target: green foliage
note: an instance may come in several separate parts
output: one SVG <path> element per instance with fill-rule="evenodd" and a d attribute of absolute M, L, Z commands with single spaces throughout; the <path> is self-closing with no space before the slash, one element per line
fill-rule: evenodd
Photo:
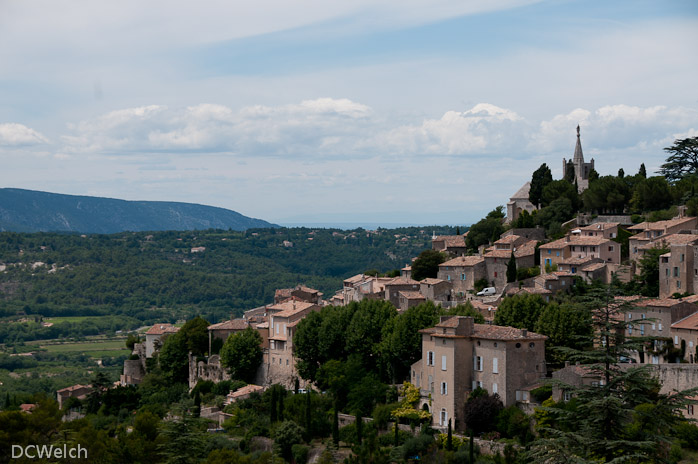
<path fill-rule="evenodd" d="M 505 298 L 499 306 L 494 319 L 494 324 L 499 325 L 523 328 L 533 331 L 540 316 L 547 305 L 540 295 L 526 294 L 520 294 Z"/>
<path fill-rule="evenodd" d="M 547 184 L 543 190 L 541 197 L 541 205 L 544 207 L 548 206 L 555 200 L 559 198 L 565 198 L 569 200 L 575 212 L 579 206 L 579 195 L 574 185 L 566 180 L 559 180 L 557 181 L 553 181 Z"/>
<path fill-rule="evenodd" d="M 590 182 L 589 188 L 584 191 L 582 195 L 583 204 L 586 211 L 602 213 L 607 214 L 622 213 L 630 202 L 631 192 L 627 183 L 622 179 L 612 176 L 603 176 L 594 182 Z"/>
<path fill-rule="evenodd" d="M 499 206 L 488 213 L 487 216 L 471 226 L 468 234 L 466 238 L 467 249 L 476 251 L 479 246 L 487 244 L 494 238 L 496 240 L 505 231 L 501 221 L 504 217 L 503 206 Z"/>
<path fill-rule="evenodd" d="M 189 464 L 197 463 L 205 456 L 204 452 L 205 448 L 205 435 L 203 423 L 199 419 L 195 419 L 185 413 L 179 418 L 166 422 L 162 430 L 162 434 L 165 441 L 162 446 L 161 452 L 165 458 L 165 462 L 175 464 Z"/>
<path fill-rule="evenodd" d="M 645 251 L 643 257 L 639 260 L 638 264 L 640 268 L 640 272 L 639 276 L 634 276 L 634 288 L 638 290 L 643 296 L 652 297 L 657 297 L 659 294 L 659 257 L 670 250 L 667 248 L 658 248 L 654 247 Z"/>
<path fill-rule="evenodd" d="M 643 177 L 641 178 L 646 178 L 647 176 L 646 168 L 644 163 L 641 163 L 638 173 L 638 176 Z"/>
<path fill-rule="evenodd" d="M 472 430 L 476 433 L 488 432 L 495 429 L 497 417 L 503 408 L 502 402 L 497 394 L 489 395 L 485 390 L 483 394 L 476 394 L 477 388 L 468 398 L 465 405 L 464 414 L 464 420 L 467 428 Z"/>
<path fill-rule="evenodd" d="M 515 257 L 513 251 L 512 251 L 507 267 L 506 274 L 508 283 L 516 281 L 517 277 L 517 269 Z"/>
<path fill-rule="evenodd" d="M 474 282 L 474 290 L 477 292 L 481 291 L 486 287 L 487 287 L 489 283 L 486 278 L 481 278 Z"/>
<path fill-rule="evenodd" d="M 523 210 L 515 221 L 512 222 L 511 227 L 514 228 L 534 228 L 536 224 L 536 220 L 537 210 L 534 210 L 532 214 L 529 214 L 527 210 Z"/>
<path fill-rule="evenodd" d="M 591 314 L 587 308 L 569 303 L 551 303 L 543 307 L 534 326 L 535 332 L 548 336 L 546 343 L 546 356 L 549 362 L 559 364 L 567 359 L 566 353 L 555 348 L 564 347 L 582 350 L 589 347 L 592 327 Z"/>
<path fill-rule="evenodd" d="M 446 255 L 443 253 L 435 250 L 427 249 L 420 253 L 419 255 L 412 264 L 412 278 L 415 280 L 420 281 L 426 278 L 436 278 L 437 276 L 440 264 L 446 261 Z"/>
<path fill-rule="evenodd" d="M 523 280 L 540 275 L 540 267 L 536 266 L 537 267 L 525 268 L 521 268 L 517 269 L 517 276 L 516 280 Z"/>
<path fill-rule="evenodd" d="M 574 217 L 576 211 L 571 201 L 567 198 L 559 198 L 554 200 L 546 207 L 540 210 L 536 215 L 536 219 L 537 225 L 545 228 L 547 236 L 554 236 L 562 234 L 561 225 Z"/>
<path fill-rule="evenodd" d="M 670 193 L 669 185 L 664 177 L 655 176 L 642 180 L 635 186 L 630 203 L 631 208 L 635 211 L 651 211 L 664 209 L 670 207 L 672 203 L 672 199 Z"/>
<path fill-rule="evenodd" d="M 537 170 L 533 172 L 529 194 L 529 200 L 532 204 L 537 206 L 540 205 L 544 188 L 551 182 L 553 181 L 552 174 L 550 170 L 544 162 Z"/>
<path fill-rule="evenodd" d="M 525 444 L 533 438 L 530 431 L 531 421 L 527 415 L 516 406 L 510 406 L 501 410 L 496 417 L 496 430 L 500 433 L 502 437 L 517 439 L 521 444 Z"/>
<path fill-rule="evenodd" d="M 670 182 L 675 182 L 689 175 L 698 174 L 698 136 L 679 140 L 675 140 L 673 145 L 664 149 L 669 155 L 666 161 L 660 168 L 660 173 Z"/>
<path fill-rule="evenodd" d="M 229 369 L 232 377 L 236 379 L 251 383 L 262 360 L 263 355 L 261 346 L 262 340 L 258 331 L 249 327 L 243 331 L 230 335 L 221 350 L 221 362 L 223 366 Z"/>
<path fill-rule="evenodd" d="M 273 438 L 275 446 L 277 446 L 281 455 L 284 459 L 289 460 L 293 457 L 292 451 L 292 447 L 303 442 L 303 429 L 293 421 L 289 420 L 283 422 L 275 429 Z"/>
<path fill-rule="evenodd" d="M 309 447 L 299 444 L 294 444 L 291 449 L 292 453 L 292 457 L 295 464 L 306 464 L 308 460 L 309 452 Z"/>

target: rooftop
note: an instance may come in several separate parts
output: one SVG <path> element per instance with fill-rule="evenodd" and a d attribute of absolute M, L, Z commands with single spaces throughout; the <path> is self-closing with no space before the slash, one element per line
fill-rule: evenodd
<path fill-rule="evenodd" d="M 249 324 L 246 320 L 242 319 L 231 319 L 233 320 L 228 320 L 220 323 L 209 325 L 208 328 L 209 331 L 214 330 L 243 330 L 247 328 Z"/>
<path fill-rule="evenodd" d="M 479 256 L 461 256 L 463 257 L 458 257 L 447 261 L 439 265 L 439 267 L 456 266 L 473 266 L 480 263 L 484 262 L 484 258 Z"/>
<path fill-rule="evenodd" d="M 669 220 L 653 222 L 642 222 L 638 224 L 632 226 L 627 229 L 629 230 L 637 231 L 652 230 L 665 230 L 663 229 L 690 223 L 690 222 L 695 221 L 696 217 L 685 217 L 683 218 L 678 218 Z"/>
<path fill-rule="evenodd" d="M 160 324 L 156 324 L 151 327 L 146 333 L 146 335 L 160 335 L 168 333 L 174 333 L 178 331 L 180 327 L 175 327 L 171 324 L 167 323 L 162 323 Z"/>
<path fill-rule="evenodd" d="M 671 329 L 681 329 L 694 330 L 698 330 L 698 311 L 676 322 L 671 325 Z"/>

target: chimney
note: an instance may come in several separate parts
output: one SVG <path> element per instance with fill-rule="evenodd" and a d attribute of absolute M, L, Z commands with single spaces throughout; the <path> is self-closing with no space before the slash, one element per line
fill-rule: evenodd
<path fill-rule="evenodd" d="M 527 329 L 521 329 L 521 336 L 525 338 L 526 336 L 527 338 Z"/>
<path fill-rule="evenodd" d="M 570 365 L 570 361 L 565 361 L 565 367 L 569 367 Z"/>

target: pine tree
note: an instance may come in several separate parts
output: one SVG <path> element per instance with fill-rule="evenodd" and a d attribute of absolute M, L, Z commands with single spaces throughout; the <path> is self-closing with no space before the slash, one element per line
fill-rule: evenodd
<path fill-rule="evenodd" d="M 509 262 L 508 261 L 506 273 L 508 283 L 517 281 L 517 269 L 515 257 L 514 252 L 512 251 Z"/>
<path fill-rule="evenodd" d="M 598 385 L 584 385 L 580 387 L 564 384 L 559 386 L 572 394 L 574 407 L 565 408 L 546 407 L 540 408 L 552 418 L 552 426 L 541 429 L 542 437 L 534 442 L 527 456 L 534 462 L 558 463 L 581 462 L 607 463 L 614 462 L 667 462 L 671 429 L 680 419 L 678 411 L 690 401 L 686 397 L 696 394 L 694 390 L 669 395 L 659 394 L 659 383 L 645 366 L 623 369 L 619 363 L 620 357 L 631 356 L 652 339 L 648 337 L 625 337 L 627 329 L 638 325 L 640 321 L 626 320 L 625 314 L 629 308 L 629 302 L 618 298 L 613 288 L 590 292 L 586 302 L 592 311 L 594 328 L 593 343 L 594 349 L 583 351 L 560 347 L 572 360 L 582 363 L 590 375 L 598 376 L 601 380 Z"/>

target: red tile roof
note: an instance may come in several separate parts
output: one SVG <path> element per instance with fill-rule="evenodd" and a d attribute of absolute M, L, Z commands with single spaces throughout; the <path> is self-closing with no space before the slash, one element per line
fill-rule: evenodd
<path fill-rule="evenodd" d="M 399 295 L 410 300 L 414 300 L 418 299 L 425 300 L 426 298 L 418 291 L 401 291 L 400 290 Z"/>
<path fill-rule="evenodd" d="M 178 331 L 180 327 L 175 327 L 168 323 L 163 323 L 159 324 L 154 324 L 146 333 L 146 335 L 160 335 L 168 333 L 174 333 Z"/>
<path fill-rule="evenodd" d="M 463 257 L 458 257 L 445 262 L 439 265 L 439 267 L 454 266 L 452 267 L 461 266 L 467 267 L 474 266 L 480 263 L 484 262 L 484 258 L 479 256 L 461 256 Z"/>
<path fill-rule="evenodd" d="M 671 325 L 671 329 L 679 329 L 694 330 L 698 330 L 698 311 L 676 322 Z"/>
<path fill-rule="evenodd" d="M 242 319 L 234 319 L 230 320 L 208 326 L 208 331 L 215 330 L 243 330 L 247 328 L 249 324 L 246 320 Z"/>

